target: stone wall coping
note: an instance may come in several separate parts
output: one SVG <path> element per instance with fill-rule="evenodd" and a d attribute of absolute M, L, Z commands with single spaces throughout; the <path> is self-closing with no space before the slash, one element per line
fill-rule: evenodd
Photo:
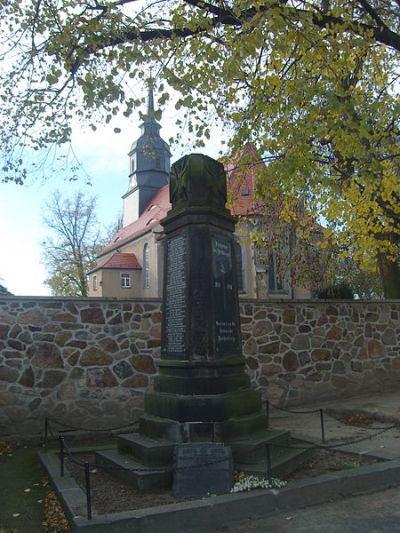
<path fill-rule="evenodd" d="M 307 304 L 318 305 L 325 304 L 329 304 L 333 305 L 338 304 L 400 304 L 400 299 L 384 299 L 378 300 L 356 299 L 292 299 L 278 298 L 264 299 L 240 298 L 239 303 L 246 303 L 263 305 L 280 304 L 288 305 Z M 30 301 L 34 300 L 39 302 L 43 301 L 67 301 L 90 302 L 139 302 L 162 303 L 162 298 L 151 298 L 141 297 L 131 298 L 109 297 L 78 297 L 56 296 L 5 296 L 0 295 L 0 303 L 4 301 Z"/>
<path fill-rule="evenodd" d="M 282 298 L 276 299 L 260 299 L 240 298 L 240 303 L 263 304 L 282 304 L 286 305 L 297 304 L 313 304 L 311 305 L 320 304 L 329 304 L 333 305 L 338 304 L 380 304 L 378 305 L 387 304 L 400 304 L 400 299 L 377 299 L 373 300 L 361 299 L 286 299 Z"/>
<path fill-rule="evenodd" d="M 161 302 L 161 298 L 146 298 L 142 297 L 132 298 L 106 297 L 78 297 L 56 296 L 0 296 L 0 303 L 4 301 L 8 302 L 17 301 L 32 301 L 32 300 L 40 302 L 51 301 L 62 301 L 93 302 L 131 302 L 144 302 L 148 303 L 157 302 Z"/>

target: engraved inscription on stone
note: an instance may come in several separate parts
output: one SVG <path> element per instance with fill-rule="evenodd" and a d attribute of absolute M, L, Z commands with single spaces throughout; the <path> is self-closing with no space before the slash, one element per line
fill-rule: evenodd
<path fill-rule="evenodd" d="M 213 286 L 215 306 L 215 332 L 216 350 L 220 353 L 233 352 L 239 349 L 238 325 L 235 319 L 236 315 L 234 287 L 234 278 L 231 240 L 221 235 L 213 237 L 212 242 L 213 272 Z"/>
<path fill-rule="evenodd" d="M 175 450 L 174 465 L 173 492 L 175 496 L 200 497 L 209 494 L 223 494 L 229 492 L 233 484 L 233 470 L 232 451 L 230 447 L 217 443 L 206 442 L 204 443 L 191 443 L 178 445 Z"/>
<path fill-rule="evenodd" d="M 166 305 L 165 309 L 166 331 L 165 348 L 168 353 L 181 353 L 185 351 L 186 313 L 186 304 L 185 300 L 186 286 L 186 256 L 187 250 L 186 235 L 182 234 L 168 240 L 167 245 L 166 299 Z"/>

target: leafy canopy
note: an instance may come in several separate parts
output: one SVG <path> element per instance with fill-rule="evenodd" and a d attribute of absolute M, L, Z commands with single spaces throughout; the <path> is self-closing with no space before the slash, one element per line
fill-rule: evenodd
<path fill-rule="evenodd" d="M 400 247 L 399 116 L 400 103 L 398 89 L 400 43 L 399 26 L 400 0 L 24 0 L 1 0 L 1 32 L 4 66 L 1 76 L 1 106 L 0 145 L 3 155 L 3 179 L 23 181 L 25 174 L 22 153 L 25 148 L 40 151 L 53 144 L 61 145 L 70 141 L 72 120 L 86 121 L 94 130 L 98 120 L 108 122 L 121 111 L 128 117 L 139 103 L 130 90 L 152 68 L 159 78 L 160 100 L 164 104 L 170 97 L 162 81 L 182 94 L 176 106 L 187 110 L 189 129 L 201 139 L 210 135 L 210 109 L 224 121 L 232 150 L 236 150 L 251 142 L 269 159 L 268 172 L 259 181 L 259 194 L 275 198 L 282 193 L 302 199 L 314 215 L 322 216 L 328 223 L 332 234 L 364 266 L 373 267 L 379 253 L 391 262 L 397 259 Z M 295 216 L 289 204 L 282 214 L 289 220 Z"/>
<path fill-rule="evenodd" d="M 44 222 L 49 230 L 49 236 L 42 244 L 43 262 L 48 273 L 48 277 L 45 282 L 50 288 L 53 295 L 74 296 L 88 296 L 88 283 L 87 274 L 96 265 L 96 257 L 104 244 L 100 236 L 99 226 L 96 215 L 96 201 L 94 197 L 86 198 L 82 192 L 78 192 L 71 198 L 65 198 L 56 190 L 46 204 L 44 212 Z"/>

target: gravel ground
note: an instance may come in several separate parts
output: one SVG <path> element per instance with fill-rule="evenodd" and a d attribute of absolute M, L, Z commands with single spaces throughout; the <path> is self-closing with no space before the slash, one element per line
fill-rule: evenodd
<path fill-rule="evenodd" d="M 132 488 L 128 483 L 117 480 L 108 472 L 95 466 L 90 469 L 92 503 L 98 514 L 112 513 L 176 503 L 186 501 L 181 498 L 175 498 L 169 490 L 147 493 L 139 492 Z M 289 481 L 318 476 L 322 474 L 360 466 L 377 462 L 377 460 L 372 458 L 353 454 L 327 450 L 316 450 L 310 458 L 302 465 L 284 479 Z M 78 464 L 69 458 L 66 461 L 66 467 L 81 488 L 85 491 L 85 478 L 84 469 L 81 465 L 86 461 L 94 465 L 94 454 L 75 454 L 74 457 Z"/>

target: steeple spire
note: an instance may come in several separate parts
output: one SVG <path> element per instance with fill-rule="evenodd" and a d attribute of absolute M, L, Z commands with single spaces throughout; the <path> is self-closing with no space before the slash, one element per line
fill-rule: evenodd
<path fill-rule="evenodd" d="M 148 88 L 147 113 L 142 115 L 141 135 L 132 145 L 129 153 L 130 163 L 129 185 L 127 193 L 123 196 L 124 206 L 123 225 L 125 226 L 138 219 L 155 194 L 168 183 L 168 177 L 170 169 L 170 152 L 168 144 L 160 137 L 160 125 L 155 118 L 154 97 L 154 79 L 150 77 L 147 83 Z"/>
<path fill-rule="evenodd" d="M 148 84 L 148 92 L 147 113 L 147 119 L 154 119 L 154 83 L 152 78 L 150 78 Z"/>

